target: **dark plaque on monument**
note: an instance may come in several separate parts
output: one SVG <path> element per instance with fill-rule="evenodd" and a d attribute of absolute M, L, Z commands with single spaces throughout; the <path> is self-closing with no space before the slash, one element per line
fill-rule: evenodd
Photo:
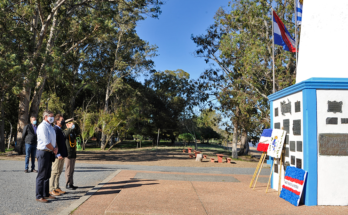
<path fill-rule="evenodd" d="M 297 141 L 297 150 L 298 152 L 302 152 L 302 141 Z"/>
<path fill-rule="evenodd" d="M 341 118 L 341 124 L 348 124 L 348 118 Z"/>
<path fill-rule="evenodd" d="M 290 121 L 289 119 L 284 119 L 283 122 L 283 130 L 284 130 L 288 133 L 289 133 Z"/>
<path fill-rule="evenodd" d="M 275 109 L 275 116 L 276 118 L 279 114 L 279 111 L 278 110 L 280 109 L 276 108 Z"/>
<path fill-rule="evenodd" d="M 336 117 L 327 117 L 326 120 L 326 124 L 332 124 L 337 125 L 338 123 L 338 118 Z"/>
<path fill-rule="evenodd" d="M 300 169 L 302 169 L 302 160 L 300 159 L 296 159 L 296 167 Z"/>
<path fill-rule="evenodd" d="M 319 135 L 319 154 L 321 155 L 342 156 L 348 156 L 348 133 L 322 133 L 320 134 Z"/>
<path fill-rule="evenodd" d="M 274 173 L 278 173 L 278 164 L 275 164 L 274 167 Z"/>
<path fill-rule="evenodd" d="M 284 171 L 286 171 L 287 167 L 291 165 L 290 164 L 287 160 L 283 166 L 284 167 Z"/>
<path fill-rule="evenodd" d="M 298 102 L 295 102 L 295 112 L 301 112 L 301 110 L 300 101 L 296 101 Z"/>
<path fill-rule="evenodd" d="M 290 141 L 290 151 L 295 152 L 296 150 L 295 141 Z"/>
<path fill-rule="evenodd" d="M 285 145 L 289 145 L 289 134 L 287 134 L 285 138 Z"/>
<path fill-rule="evenodd" d="M 326 112 L 332 112 L 336 113 L 337 112 L 342 113 L 342 106 L 343 102 L 342 101 L 338 102 L 334 101 L 328 101 L 328 111 Z"/>
<path fill-rule="evenodd" d="M 289 149 L 290 148 L 286 147 L 285 152 L 285 157 L 289 157 Z"/>
<path fill-rule="evenodd" d="M 286 101 L 280 103 L 281 107 L 281 111 L 282 115 L 285 115 L 285 113 L 290 113 L 291 115 L 291 103 L 290 101 L 287 103 L 284 102 Z"/>
<path fill-rule="evenodd" d="M 274 123 L 274 128 L 276 129 L 280 129 L 280 123 Z"/>
<path fill-rule="evenodd" d="M 301 135 L 301 120 L 293 120 L 293 135 Z"/>
<path fill-rule="evenodd" d="M 291 156 L 291 165 L 295 165 L 295 156 Z"/>

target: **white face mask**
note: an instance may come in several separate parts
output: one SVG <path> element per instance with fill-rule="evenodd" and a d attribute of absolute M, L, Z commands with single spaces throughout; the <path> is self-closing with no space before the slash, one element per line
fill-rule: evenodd
<path fill-rule="evenodd" d="M 71 127 L 71 129 L 74 129 L 75 127 L 74 123 Z"/>
<path fill-rule="evenodd" d="M 54 117 L 48 117 L 48 119 L 49 123 L 53 123 L 54 121 Z"/>

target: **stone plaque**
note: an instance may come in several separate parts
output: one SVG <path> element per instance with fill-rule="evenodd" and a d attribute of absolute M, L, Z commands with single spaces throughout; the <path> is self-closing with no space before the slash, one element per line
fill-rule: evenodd
<path fill-rule="evenodd" d="M 285 115 L 285 113 L 291 113 L 291 103 L 290 101 L 287 103 L 284 102 L 286 101 L 280 103 L 281 107 L 281 111 L 282 115 Z"/>
<path fill-rule="evenodd" d="M 287 134 L 285 138 L 284 144 L 287 145 L 289 145 L 289 134 Z"/>
<path fill-rule="evenodd" d="M 343 102 L 342 101 L 338 102 L 336 101 L 328 101 L 328 111 L 326 112 L 332 112 L 336 113 L 337 112 L 342 113 L 342 106 Z"/>
<path fill-rule="evenodd" d="M 287 133 L 289 133 L 290 121 L 289 119 L 284 119 L 283 122 L 283 130 L 287 131 Z"/>
<path fill-rule="evenodd" d="M 298 152 L 302 152 L 302 141 L 297 141 L 297 150 Z"/>
<path fill-rule="evenodd" d="M 348 118 L 341 118 L 341 124 L 348 124 Z"/>
<path fill-rule="evenodd" d="M 289 148 L 287 146 L 285 149 L 285 157 L 289 157 Z"/>
<path fill-rule="evenodd" d="M 291 156 L 291 165 L 295 165 L 295 156 Z"/>
<path fill-rule="evenodd" d="M 276 118 L 279 114 L 279 109 L 277 108 L 275 108 L 275 116 Z"/>
<path fill-rule="evenodd" d="M 348 133 L 322 133 L 320 134 L 319 135 L 319 154 L 322 155 L 344 156 L 348 156 Z"/>
<path fill-rule="evenodd" d="M 274 128 L 276 129 L 280 129 L 280 123 L 274 123 Z"/>
<path fill-rule="evenodd" d="M 301 135 L 301 120 L 293 120 L 293 135 Z"/>
<path fill-rule="evenodd" d="M 336 124 L 334 125 L 338 124 L 338 118 L 336 117 L 327 117 L 326 120 L 326 124 Z"/>
<path fill-rule="evenodd" d="M 274 167 L 274 173 L 278 173 L 278 164 L 275 164 Z"/>
<path fill-rule="evenodd" d="M 295 152 L 296 150 L 296 148 L 295 141 L 290 141 L 290 151 Z"/>
<path fill-rule="evenodd" d="M 301 112 L 301 108 L 300 101 L 296 101 L 298 102 L 295 102 L 295 112 Z"/>
<path fill-rule="evenodd" d="M 296 167 L 300 169 L 302 169 L 302 160 L 300 159 L 296 159 Z"/>

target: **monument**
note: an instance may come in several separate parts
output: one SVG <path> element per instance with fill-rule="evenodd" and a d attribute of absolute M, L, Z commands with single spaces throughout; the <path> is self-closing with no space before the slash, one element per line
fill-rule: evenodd
<path fill-rule="evenodd" d="M 284 146 L 284 164 L 303 169 L 308 172 L 301 201 L 307 206 L 320 205 L 348 205 L 348 171 L 346 167 L 348 163 L 348 69 L 347 65 L 348 57 L 348 45 L 345 41 L 348 34 L 348 0 L 329 1 L 319 0 L 314 1 L 304 0 L 303 15 L 296 84 L 273 94 L 269 96 L 270 104 L 271 128 L 281 128 L 287 131 L 287 135 Z M 279 170 L 276 164 L 272 176 L 271 188 L 278 190 L 278 172 L 285 173 Z M 284 183 L 284 176 L 282 176 L 281 187 Z M 271 165 L 274 160 L 270 160 Z"/>

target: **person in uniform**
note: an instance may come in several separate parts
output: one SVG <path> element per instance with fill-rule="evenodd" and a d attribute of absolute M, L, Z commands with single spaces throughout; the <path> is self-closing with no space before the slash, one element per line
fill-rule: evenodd
<path fill-rule="evenodd" d="M 74 182 L 73 177 L 75 167 L 76 157 L 76 134 L 74 130 L 75 128 L 73 118 L 66 120 L 66 128 L 63 133 L 64 133 L 66 141 L 65 141 L 68 153 L 68 155 L 65 159 L 66 171 L 65 169 L 66 185 L 66 189 L 74 190 L 78 188 L 77 186 L 74 186 Z"/>

